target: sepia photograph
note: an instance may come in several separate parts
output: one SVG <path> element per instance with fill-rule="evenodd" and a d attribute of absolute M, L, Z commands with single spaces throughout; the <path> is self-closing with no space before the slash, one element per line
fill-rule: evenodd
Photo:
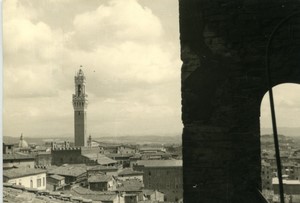
<path fill-rule="evenodd" d="M 154 1 L 143 0 L 3 0 L 3 76 L 4 80 L 3 133 L 3 202 L 74 202 L 117 203 L 182 202 L 183 197 L 182 174 L 182 139 L 180 76 L 181 61 L 180 57 L 178 1 L 169 0 Z"/>
<path fill-rule="evenodd" d="M 62 202 L 95 203 L 300 203 L 300 0 L 289 1 L 217 0 L 212 1 L 202 0 L 2 0 L 3 71 L 2 142 L 2 201 L 14 203 L 57 203 Z"/>

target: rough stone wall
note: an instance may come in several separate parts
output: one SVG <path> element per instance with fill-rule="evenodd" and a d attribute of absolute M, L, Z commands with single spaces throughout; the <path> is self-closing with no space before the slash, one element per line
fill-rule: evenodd
<path fill-rule="evenodd" d="M 268 0 L 264 1 L 252 0 L 180 0 L 180 31 L 182 67 L 182 119 L 184 124 L 183 137 L 183 152 L 184 202 L 191 203 L 199 202 L 208 203 L 223 203 L 260 202 L 257 190 L 261 189 L 261 182 L 260 173 L 261 169 L 260 148 L 260 106 L 263 95 L 267 92 L 267 87 L 265 69 L 265 52 L 268 38 L 276 25 L 286 16 L 300 9 L 300 0 Z M 283 26 L 275 36 L 271 48 L 272 85 L 289 82 L 300 83 L 300 14 Z"/>
<path fill-rule="evenodd" d="M 78 148 L 57 149 L 52 149 L 51 153 L 52 159 L 52 165 L 59 165 L 57 166 L 64 164 L 80 164 L 84 163 L 84 159 L 81 154 L 81 150 L 78 146 Z"/>

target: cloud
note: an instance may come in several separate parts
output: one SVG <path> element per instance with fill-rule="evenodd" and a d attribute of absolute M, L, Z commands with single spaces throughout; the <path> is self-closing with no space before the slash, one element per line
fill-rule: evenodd
<path fill-rule="evenodd" d="M 4 135 L 18 135 L 22 131 L 32 136 L 49 136 L 63 134 L 73 135 L 73 112 L 71 100 L 71 96 L 74 90 L 74 74 L 82 64 L 87 80 L 87 92 L 89 96 L 88 119 L 88 131 L 99 135 L 103 132 L 110 134 L 143 134 L 177 132 L 181 132 L 180 109 L 180 71 L 179 48 L 177 42 L 167 40 L 164 35 L 165 31 L 160 19 L 148 7 L 140 5 L 137 0 L 119 1 L 93 1 L 89 3 L 79 0 L 59 2 L 55 0 L 41 1 L 32 0 L 28 1 L 6 0 L 4 4 L 4 104 Z"/>
<path fill-rule="evenodd" d="M 292 84 L 288 83 L 289 84 L 282 84 L 274 87 L 273 90 L 274 99 L 276 116 L 277 122 L 277 126 L 282 127 L 300 127 L 299 113 L 300 115 L 300 105 L 299 107 L 300 99 L 300 86 L 296 84 Z M 263 99 L 261 106 L 261 127 L 271 127 L 272 124 L 271 119 L 270 107 L 268 94 L 266 93 Z"/>
<path fill-rule="evenodd" d="M 80 14 L 75 17 L 73 22 L 74 28 L 74 38 L 76 39 L 77 45 L 83 48 L 92 49 L 101 44 L 117 44 L 126 41 L 138 41 L 144 43 L 151 43 L 157 41 L 162 34 L 163 30 L 160 22 L 158 18 L 152 14 L 151 10 L 147 8 L 144 8 L 135 0 L 122 1 L 114 0 L 105 5 L 100 5 L 96 10 Z"/>

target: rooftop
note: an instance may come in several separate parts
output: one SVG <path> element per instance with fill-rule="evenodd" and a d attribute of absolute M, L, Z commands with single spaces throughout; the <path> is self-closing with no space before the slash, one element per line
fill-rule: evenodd
<path fill-rule="evenodd" d="M 116 171 L 120 168 L 117 166 L 107 166 L 98 165 L 94 166 L 90 166 L 86 169 L 89 171 Z"/>
<path fill-rule="evenodd" d="M 131 180 L 121 181 L 120 180 L 121 185 L 116 189 L 119 191 L 128 191 L 126 192 L 133 191 L 140 191 L 142 190 L 144 186 L 143 182 L 137 179 L 129 179 Z"/>
<path fill-rule="evenodd" d="M 3 176 L 8 178 L 10 179 L 15 178 L 24 177 L 32 175 L 43 174 L 41 173 L 46 173 L 46 170 L 39 169 L 27 168 L 16 168 L 18 169 L 14 169 L 4 170 L 3 172 Z"/>
<path fill-rule="evenodd" d="M 101 174 L 96 174 L 98 175 L 93 175 L 88 178 L 88 182 L 93 182 L 91 183 L 100 182 L 107 182 L 113 179 L 112 176 Z"/>
<path fill-rule="evenodd" d="M 71 176 L 76 177 L 80 175 L 85 173 L 87 169 L 86 165 L 82 164 L 77 164 L 71 165 L 67 164 L 55 168 L 48 171 L 49 174 L 54 174 L 64 176 Z"/>
<path fill-rule="evenodd" d="M 120 176 L 133 175 L 141 175 L 144 173 L 140 171 L 135 171 L 131 168 L 125 168 L 117 174 Z"/>
<path fill-rule="evenodd" d="M 86 188 L 80 187 L 78 187 L 80 186 L 72 188 L 71 194 L 72 193 L 74 195 L 79 195 L 85 198 L 91 199 L 95 201 L 110 201 L 114 200 L 117 196 L 116 192 L 108 192 L 93 191 Z"/>
<path fill-rule="evenodd" d="M 28 154 L 22 154 L 15 153 L 11 154 L 3 154 L 3 160 L 26 160 L 30 159 L 34 160 L 36 158 L 32 155 Z"/>
<path fill-rule="evenodd" d="M 88 154 L 84 154 L 82 155 L 90 159 L 91 160 L 98 161 L 96 162 L 101 165 L 105 165 L 114 164 L 118 162 L 114 160 L 109 158 L 106 156 L 102 154 L 96 153 L 86 153 Z"/>
<path fill-rule="evenodd" d="M 66 178 L 64 177 L 59 175 L 53 174 L 55 175 L 51 175 L 50 177 L 57 180 L 62 180 Z"/>

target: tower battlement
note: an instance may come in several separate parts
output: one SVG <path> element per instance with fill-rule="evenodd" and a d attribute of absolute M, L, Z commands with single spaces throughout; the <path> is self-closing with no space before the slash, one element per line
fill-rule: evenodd
<path fill-rule="evenodd" d="M 81 147 L 55 147 L 50 150 L 54 151 L 81 151 Z"/>

